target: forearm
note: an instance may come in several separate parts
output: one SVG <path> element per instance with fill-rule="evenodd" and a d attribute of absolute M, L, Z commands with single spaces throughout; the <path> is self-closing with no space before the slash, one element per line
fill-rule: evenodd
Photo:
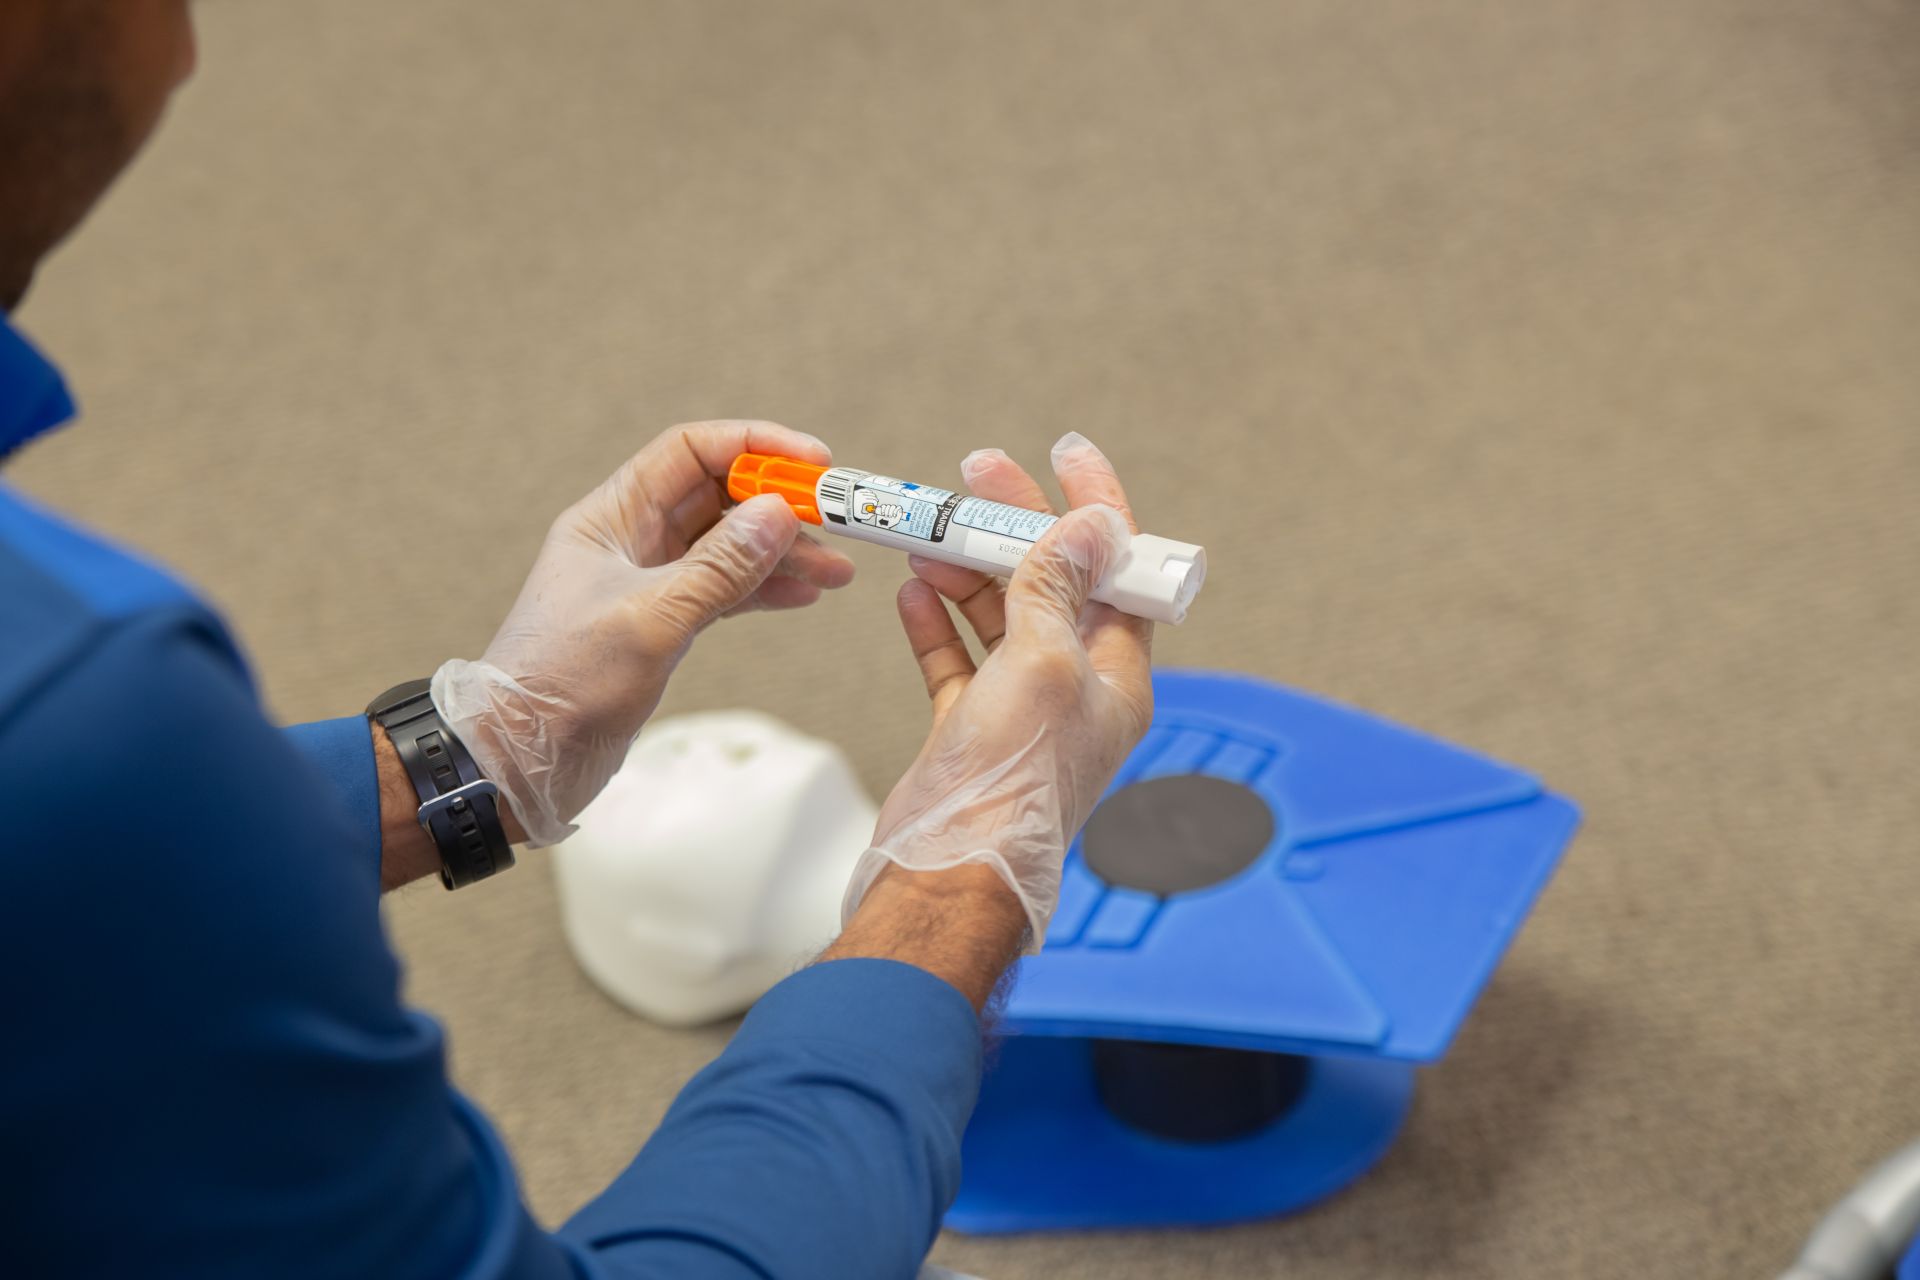
<path fill-rule="evenodd" d="M 562 1229 L 561 1235 L 596 1258 L 604 1276 L 714 1280 L 774 1276 L 787 1280 L 894 1280 L 915 1274 L 959 1185 L 961 1137 L 977 1093 L 983 1050 L 980 1020 L 956 987 L 911 964 L 852 957 L 816 964 L 785 978 L 755 1004 L 725 1052 L 688 1083 L 631 1167 Z"/>
<path fill-rule="evenodd" d="M 609 1276 L 856 1278 L 908 1276 L 922 1260 L 959 1185 L 961 1136 L 976 1096 L 983 1052 L 979 1017 L 1024 940 L 1027 918 L 1021 903 L 993 870 L 974 864 L 919 873 L 892 866 L 875 879 L 841 936 L 816 963 L 779 983 L 754 1007 L 726 1051 L 686 1087 L 633 1165 L 561 1232 L 598 1259 Z"/>
<path fill-rule="evenodd" d="M 418 822 L 419 797 L 385 729 L 376 723 L 370 725 L 378 784 L 381 838 L 381 886 L 384 893 L 423 877 L 437 873 L 442 862 L 428 831 Z M 510 843 L 522 843 L 526 836 L 508 804 L 499 805 L 500 818 Z"/>
<path fill-rule="evenodd" d="M 821 956 L 822 961 L 855 958 L 888 959 L 910 964 L 946 981 L 965 996 L 977 1012 L 984 1009 L 1009 966 L 1019 954 L 1028 922 L 1023 906 L 997 873 L 981 864 L 968 864 L 936 871 L 912 871 L 892 864 L 876 879 L 838 939 Z"/>

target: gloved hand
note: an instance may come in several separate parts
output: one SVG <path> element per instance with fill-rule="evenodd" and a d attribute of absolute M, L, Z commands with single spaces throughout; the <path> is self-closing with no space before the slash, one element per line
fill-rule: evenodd
<path fill-rule="evenodd" d="M 869 887 L 890 862 L 917 871 L 978 862 L 993 868 L 1020 898 L 1029 919 L 1028 954 L 1039 950 L 1056 902 L 1065 852 L 1125 756 L 1143 735 L 1151 719 L 1151 623 L 1087 598 L 1134 528 L 1124 492 L 1107 459 L 1085 438 L 1072 432 L 1055 444 L 1051 461 L 1072 510 L 1041 538 L 1006 585 L 974 571 L 911 557 L 915 575 L 899 592 L 898 611 L 932 699 L 934 725 L 921 752 L 880 810 L 873 847 L 858 862 L 843 903 L 843 919 L 850 918 Z M 1046 495 L 1028 474 L 997 450 L 970 454 L 961 467 L 971 491 L 990 500 L 1046 511 Z M 977 668 L 940 597 L 954 601 L 987 651 Z"/>
<path fill-rule="evenodd" d="M 449 660 L 432 678 L 432 698 L 438 710 L 506 800 L 534 845 L 552 844 L 572 833 L 571 822 L 618 769 L 632 740 L 657 705 L 668 677 L 696 634 L 717 618 L 746 610 L 799 607 L 852 580 L 852 562 L 800 533 L 800 522 L 783 500 L 767 494 L 728 509 L 723 478 L 735 457 L 744 452 L 775 454 L 828 464 L 830 451 L 817 439 L 770 422 L 718 421 L 679 426 L 654 439 L 609 479 L 555 520 L 517 601 L 479 661 Z"/>

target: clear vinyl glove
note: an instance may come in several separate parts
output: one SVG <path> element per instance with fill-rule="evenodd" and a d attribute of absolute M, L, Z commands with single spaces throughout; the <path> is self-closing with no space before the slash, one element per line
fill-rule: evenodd
<path fill-rule="evenodd" d="M 767 495 L 730 507 L 723 485 L 728 466 L 742 452 L 772 453 L 829 464 L 828 448 L 811 436 L 771 423 L 728 421 L 678 426 L 658 437 L 553 523 L 517 601 L 478 661 L 449 660 L 433 676 L 431 696 L 438 711 L 501 792 L 533 845 L 554 844 L 574 831 L 571 820 L 595 797 L 624 760 L 628 747 L 660 699 L 666 680 L 696 635 L 715 619 L 747 610 L 800 607 L 852 579 L 852 562 L 800 533 L 800 523 L 782 499 Z"/>
<path fill-rule="evenodd" d="M 1052 464 L 1072 509 L 1040 539 L 1004 588 L 986 574 L 912 557 L 915 578 L 904 585 L 897 600 L 902 623 L 932 697 L 934 722 L 928 740 L 879 813 L 873 847 L 858 862 L 843 903 L 843 919 L 850 919 L 869 887 L 892 863 L 911 870 L 933 870 L 974 862 L 993 868 L 1018 896 L 1030 921 L 1026 952 L 1038 952 L 1056 903 L 1065 852 L 1120 765 L 1151 722 L 1151 623 L 1087 598 L 1135 529 L 1124 492 L 1108 460 L 1084 437 L 1071 432 L 1053 447 Z M 961 467 L 972 493 L 990 500 L 1046 511 L 1047 496 L 1027 473 L 996 449 L 970 454 Z M 953 600 L 987 652 L 977 667 L 942 601 Z"/>

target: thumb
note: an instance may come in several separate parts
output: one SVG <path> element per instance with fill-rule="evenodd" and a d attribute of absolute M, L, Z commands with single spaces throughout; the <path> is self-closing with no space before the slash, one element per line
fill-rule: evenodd
<path fill-rule="evenodd" d="M 1124 517 L 1113 507 L 1103 504 L 1091 504 L 1072 510 L 1047 530 L 1015 572 L 1007 589 L 1006 606 L 1008 639 L 1015 643 L 1062 628 L 1077 636 L 1078 618 L 1093 589 L 1127 545 L 1130 533 Z"/>
<path fill-rule="evenodd" d="M 743 602 L 759 588 L 793 546 L 800 522 L 785 501 L 776 495 L 759 495 L 730 510 L 679 559 L 666 567 L 665 582 L 655 600 L 660 611 L 677 621 L 688 637 Z"/>

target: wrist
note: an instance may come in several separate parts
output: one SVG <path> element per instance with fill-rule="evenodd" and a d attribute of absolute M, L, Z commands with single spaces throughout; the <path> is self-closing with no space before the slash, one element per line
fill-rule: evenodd
<path fill-rule="evenodd" d="M 368 720 L 378 784 L 381 836 L 381 885 L 383 893 L 439 871 L 440 859 L 431 837 L 417 820 L 418 797 L 386 729 L 376 721 Z"/>
<path fill-rule="evenodd" d="M 830 959 L 864 957 L 894 959 L 923 969 L 960 990 L 978 1010 L 984 1008 L 1007 969 L 1020 952 L 1030 924 L 1021 900 L 995 870 L 985 864 L 971 863 L 935 870 L 911 870 L 889 862 L 872 880 L 839 938 L 821 958 Z"/>
<path fill-rule="evenodd" d="M 431 835 L 419 820 L 421 797 L 387 730 L 376 718 L 368 721 L 375 766 L 382 840 L 381 869 L 382 891 L 387 891 L 441 871 L 442 857 Z M 498 818 L 509 844 L 522 844 L 527 837 L 509 805 L 498 805 Z"/>
<path fill-rule="evenodd" d="M 988 922 L 1023 931 L 1027 920 L 1023 904 L 1001 875 L 985 863 L 974 862 L 933 870 L 914 870 L 890 861 L 875 879 L 867 894 L 869 899 L 878 894 L 968 913 Z"/>

